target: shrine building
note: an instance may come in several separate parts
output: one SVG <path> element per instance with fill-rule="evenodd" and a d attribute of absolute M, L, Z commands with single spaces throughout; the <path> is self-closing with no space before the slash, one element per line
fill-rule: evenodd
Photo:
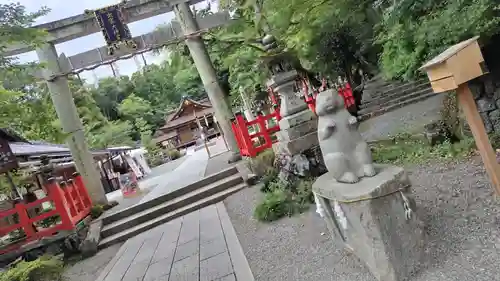
<path fill-rule="evenodd" d="M 214 110 L 210 102 L 207 98 L 197 101 L 187 97 L 183 97 L 177 109 L 167 114 L 165 121 L 165 125 L 158 129 L 155 135 L 154 141 L 163 147 L 180 149 L 194 145 L 201 135 L 200 131 L 200 127 L 205 127 L 209 130 L 207 136 L 209 139 L 219 135 L 219 131 L 218 127 L 214 121 Z"/>

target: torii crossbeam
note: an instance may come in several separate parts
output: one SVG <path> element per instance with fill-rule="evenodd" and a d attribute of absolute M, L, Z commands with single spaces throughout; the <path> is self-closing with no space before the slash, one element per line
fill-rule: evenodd
<path fill-rule="evenodd" d="M 189 5 L 198 3 L 203 0 L 131 0 L 125 4 L 124 9 L 126 16 L 125 23 L 137 21 L 172 11 L 176 14 L 178 21 L 170 24 L 168 28 L 140 36 L 135 38 L 138 48 L 134 50 L 121 48 L 113 55 L 108 55 L 102 47 L 75 55 L 68 58 L 63 54 L 59 57 L 54 45 L 98 32 L 100 28 L 93 17 L 87 13 L 40 25 L 34 27 L 46 30 L 48 34 L 44 44 L 36 49 L 40 62 L 44 63 L 45 67 L 41 74 L 46 81 L 58 116 L 61 122 L 63 131 L 68 135 L 67 142 L 78 170 L 83 177 L 93 203 L 107 203 L 106 197 L 97 171 L 84 136 L 83 126 L 77 112 L 69 86 L 67 76 L 83 70 L 89 66 L 97 66 L 110 63 L 126 55 L 132 56 L 145 50 L 178 40 L 184 40 L 189 49 L 213 107 L 220 126 L 226 138 L 229 148 L 233 154 L 231 161 L 241 159 L 236 141 L 232 132 L 230 120 L 233 115 L 224 93 L 217 80 L 216 73 L 201 36 L 203 29 L 208 29 L 228 23 L 230 19 L 227 13 L 218 13 L 199 19 L 194 17 Z M 8 47 L 4 52 L 3 56 L 11 56 L 34 50 L 31 46 L 19 44 Z"/>

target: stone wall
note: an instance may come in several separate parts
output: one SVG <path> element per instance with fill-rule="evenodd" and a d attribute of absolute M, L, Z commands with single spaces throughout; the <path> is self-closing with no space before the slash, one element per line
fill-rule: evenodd
<path fill-rule="evenodd" d="M 469 83 L 469 86 L 472 92 L 478 108 L 479 113 L 482 117 L 487 133 L 496 133 L 500 134 L 500 79 L 499 75 L 489 74 L 474 80 Z"/>

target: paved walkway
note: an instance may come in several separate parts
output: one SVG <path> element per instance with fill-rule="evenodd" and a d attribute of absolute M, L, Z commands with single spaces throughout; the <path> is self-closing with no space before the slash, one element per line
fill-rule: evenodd
<path fill-rule="evenodd" d="M 128 240 L 100 274 L 98 281 L 213 281 L 217 280 L 224 281 L 236 280 L 249 281 L 253 280 L 249 267 L 226 211 L 223 202 L 202 209 L 167 223 Z M 209 160 L 205 150 L 195 152 L 175 170 L 158 178 L 159 185 L 150 191 L 141 201 L 146 201 L 184 186 L 201 179 L 205 174 Z M 223 152 L 225 148 L 222 141 L 209 148 L 212 155 Z"/>
<path fill-rule="evenodd" d="M 236 280 L 235 270 L 239 269 L 233 265 L 233 260 L 238 253 L 229 252 L 231 248 L 240 247 L 239 242 L 231 235 L 225 234 L 234 232 L 227 216 L 223 203 L 219 203 L 189 214 L 128 240 L 122 247 L 114 258 L 104 270 L 98 280 L 114 281 L 195 281 Z"/>

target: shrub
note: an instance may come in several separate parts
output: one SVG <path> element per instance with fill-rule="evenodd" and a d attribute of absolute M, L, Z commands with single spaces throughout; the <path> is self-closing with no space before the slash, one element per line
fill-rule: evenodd
<path fill-rule="evenodd" d="M 100 217 L 104 212 L 104 206 L 100 205 L 94 205 L 93 207 L 92 205 L 90 212 L 92 219 L 96 219 Z"/>
<path fill-rule="evenodd" d="M 38 259 L 30 262 L 22 261 L 13 267 L 5 271 L 0 273 L 0 281 L 62 281 L 62 276 L 64 268 L 64 263 L 59 259 L 55 257 L 49 256 L 43 256 Z"/>
<path fill-rule="evenodd" d="M 272 167 L 269 167 L 266 171 L 264 175 L 262 177 L 262 181 L 263 185 L 261 189 L 262 192 L 267 192 L 271 190 L 272 189 L 271 186 L 277 179 L 279 173 L 278 170 Z"/>
<path fill-rule="evenodd" d="M 168 157 L 172 160 L 173 160 L 177 159 L 181 157 L 181 153 L 176 149 L 170 149 L 169 151 L 168 149 L 166 153 Z"/>
<path fill-rule="evenodd" d="M 269 169 L 274 168 L 275 155 L 273 150 L 271 149 L 267 149 L 258 154 L 255 158 L 250 159 L 250 167 L 253 173 L 260 177 L 264 177 L 268 171 Z"/>
<path fill-rule="evenodd" d="M 254 216 L 257 220 L 269 222 L 274 221 L 286 216 L 290 216 L 297 212 L 298 207 L 297 203 L 293 200 L 293 196 L 291 192 L 284 189 L 276 189 L 272 191 L 267 193 L 266 194 L 262 202 L 257 205 L 254 211 Z"/>
<path fill-rule="evenodd" d="M 148 155 L 146 156 L 146 160 L 149 166 L 152 167 L 156 167 L 161 165 L 164 164 L 164 160 L 162 156 L 160 155 L 156 155 L 152 156 Z"/>
<path fill-rule="evenodd" d="M 257 220 L 269 222 L 274 221 L 286 216 L 290 216 L 309 208 L 310 204 L 314 202 L 314 198 L 312 190 L 313 179 L 300 180 L 295 183 L 286 182 L 277 178 L 274 178 L 262 187 L 261 191 L 265 192 L 265 196 L 261 202 L 255 207 L 254 216 Z"/>
<path fill-rule="evenodd" d="M 301 205 L 308 205 L 314 203 L 314 196 L 312 190 L 312 186 L 315 180 L 311 179 L 306 179 L 298 182 L 296 188 L 295 187 L 297 196 L 296 197 L 296 201 Z"/>

